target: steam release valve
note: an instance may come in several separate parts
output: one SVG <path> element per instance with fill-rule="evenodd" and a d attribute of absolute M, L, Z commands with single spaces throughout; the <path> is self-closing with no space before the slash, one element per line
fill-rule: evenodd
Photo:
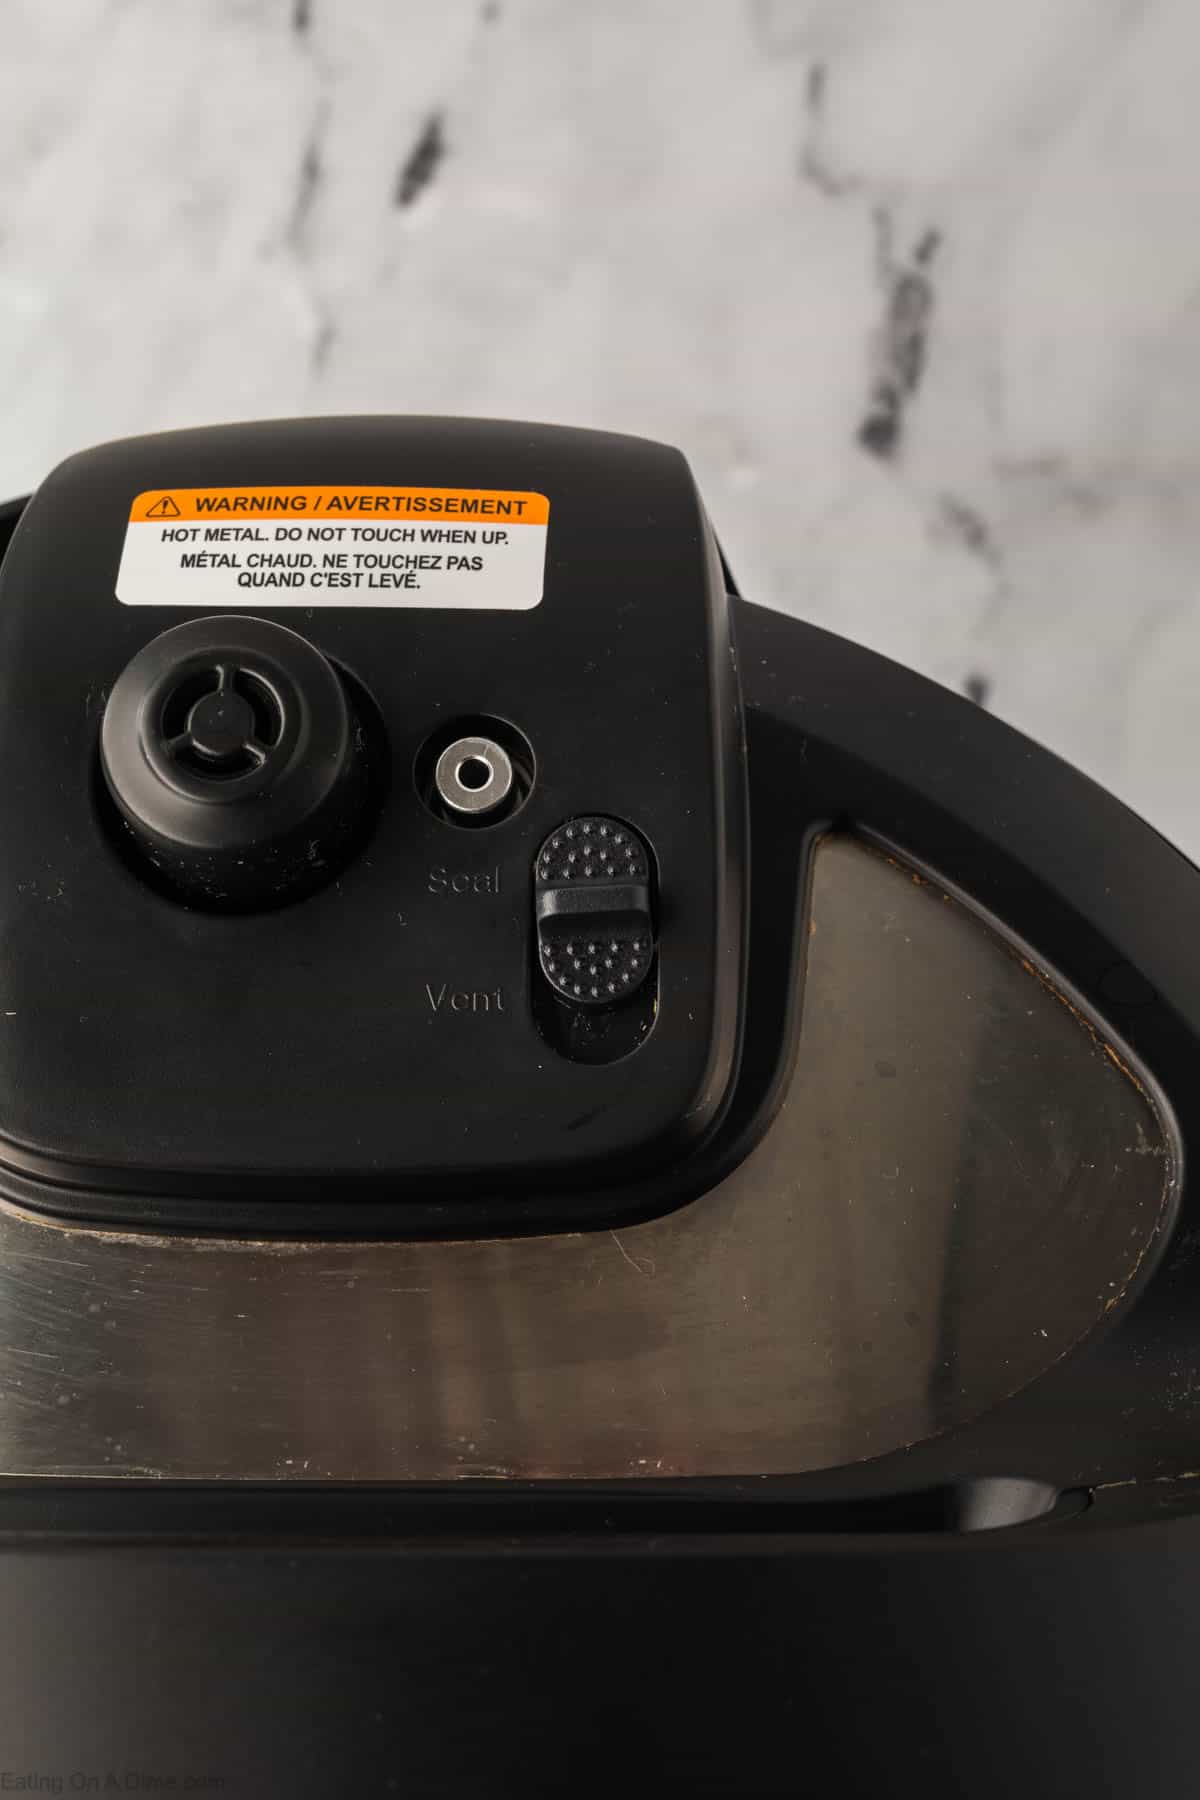
<path fill-rule="evenodd" d="M 612 1006 L 630 997 L 643 985 L 652 966 L 655 946 L 649 850 L 636 831 L 613 817 L 590 815 L 571 818 L 546 838 L 538 853 L 535 881 L 535 911 L 540 969 L 559 997 L 576 1006 Z"/>
<path fill-rule="evenodd" d="M 162 883 L 193 904 L 221 910 L 248 910 L 273 906 L 312 889 L 343 867 L 359 835 L 369 789 L 361 728 L 340 678 L 326 659 L 306 638 L 260 618 L 228 616 L 190 621 L 151 639 L 124 668 L 107 702 L 101 734 L 101 762 L 108 790 L 138 858 Z"/>

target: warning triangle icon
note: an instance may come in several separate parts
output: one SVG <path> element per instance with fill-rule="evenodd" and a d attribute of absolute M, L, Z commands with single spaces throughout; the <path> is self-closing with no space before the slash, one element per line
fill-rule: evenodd
<path fill-rule="evenodd" d="M 181 516 L 179 507 L 170 495 L 166 495 L 148 509 L 145 516 L 150 519 L 172 518 Z"/>

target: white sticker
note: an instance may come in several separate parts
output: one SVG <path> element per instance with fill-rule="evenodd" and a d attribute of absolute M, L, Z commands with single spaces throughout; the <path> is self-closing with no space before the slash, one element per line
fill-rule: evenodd
<path fill-rule="evenodd" d="M 542 599 L 549 502 L 535 492 L 423 487 L 283 487 L 174 488 L 141 492 L 131 506 L 116 587 L 116 598 L 124 605 L 190 608 L 363 607 L 528 610 Z"/>

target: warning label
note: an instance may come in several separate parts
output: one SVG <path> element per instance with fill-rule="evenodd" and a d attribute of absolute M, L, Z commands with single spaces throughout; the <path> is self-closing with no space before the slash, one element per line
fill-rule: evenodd
<path fill-rule="evenodd" d="M 291 487 L 153 489 L 139 494 L 131 507 L 116 587 L 121 604 L 194 608 L 321 606 L 528 610 L 542 599 L 549 503 L 545 496 L 534 492 L 424 487 Z"/>

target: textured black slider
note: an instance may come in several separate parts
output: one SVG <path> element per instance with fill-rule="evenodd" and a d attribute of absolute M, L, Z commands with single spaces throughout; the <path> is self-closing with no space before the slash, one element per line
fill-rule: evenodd
<path fill-rule="evenodd" d="M 651 970 L 655 946 L 649 851 L 631 826 L 609 816 L 589 815 L 572 818 L 552 832 L 539 849 L 535 870 L 535 912 L 540 966 L 549 985 L 568 1003 L 590 1007 L 615 1005 L 635 993 Z"/>

